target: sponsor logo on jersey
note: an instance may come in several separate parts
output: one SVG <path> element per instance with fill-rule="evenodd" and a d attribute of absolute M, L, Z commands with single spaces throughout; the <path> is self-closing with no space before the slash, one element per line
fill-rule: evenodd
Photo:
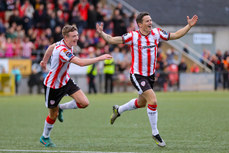
<path fill-rule="evenodd" d="M 70 52 L 67 52 L 66 55 L 69 59 L 70 58 L 74 55 Z"/>
<path fill-rule="evenodd" d="M 138 46 L 138 49 L 146 49 L 155 47 L 157 45 L 152 45 L 148 46 Z"/>

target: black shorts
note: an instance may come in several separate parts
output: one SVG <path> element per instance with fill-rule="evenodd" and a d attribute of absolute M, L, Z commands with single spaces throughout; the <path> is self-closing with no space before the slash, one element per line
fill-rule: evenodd
<path fill-rule="evenodd" d="M 46 107 L 50 108 L 54 108 L 58 106 L 58 105 L 61 100 L 66 94 L 71 95 L 81 89 L 74 83 L 72 79 L 69 79 L 69 80 L 66 85 L 58 89 L 53 89 L 46 86 L 44 86 L 45 90 L 45 101 Z"/>
<path fill-rule="evenodd" d="M 153 89 L 153 85 L 155 81 L 155 76 L 154 74 L 150 76 L 144 76 L 136 74 L 130 74 L 130 79 L 135 88 L 137 89 L 139 94 L 141 94 L 145 91 L 149 89 Z"/>

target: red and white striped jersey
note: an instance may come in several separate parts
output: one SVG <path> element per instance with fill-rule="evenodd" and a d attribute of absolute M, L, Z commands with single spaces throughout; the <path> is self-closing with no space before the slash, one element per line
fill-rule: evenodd
<path fill-rule="evenodd" d="M 51 64 L 49 72 L 44 81 L 44 85 L 51 88 L 56 89 L 60 88 L 65 85 L 66 85 L 70 77 L 68 73 L 69 66 L 70 64 L 70 60 L 74 57 L 72 49 L 68 47 L 65 43 L 63 39 L 61 41 L 57 42 L 52 54 L 51 60 Z"/>
<path fill-rule="evenodd" d="M 149 76 L 155 74 L 157 56 L 158 46 L 159 41 L 162 40 L 168 40 L 170 35 L 171 34 L 159 28 L 155 28 L 151 30 L 151 32 L 146 36 L 142 35 L 139 30 L 137 31 L 132 31 L 123 35 L 122 37 L 124 45 L 125 44 L 130 45 L 131 48 L 132 62 L 130 70 L 131 75 L 132 74 L 137 74 L 145 76 Z"/>

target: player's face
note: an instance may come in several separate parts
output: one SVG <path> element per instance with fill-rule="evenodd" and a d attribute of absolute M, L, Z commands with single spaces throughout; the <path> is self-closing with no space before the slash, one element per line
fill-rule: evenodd
<path fill-rule="evenodd" d="M 151 31 L 152 27 L 152 20 L 150 16 L 148 15 L 147 15 L 143 17 L 142 22 L 140 26 L 140 27 L 143 31 L 147 32 L 147 33 Z"/>
<path fill-rule="evenodd" d="M 79 40 L 78 36 L 78 32 L 76 31 L 72 31 L 74 32 L 69 32 L 67 38 L 66 39 L 68 40 L 65 40 L 69 43 L 67 44 L 71 46 L 68 47 L 76 46 L 77 44 L 78 38 Z"/>

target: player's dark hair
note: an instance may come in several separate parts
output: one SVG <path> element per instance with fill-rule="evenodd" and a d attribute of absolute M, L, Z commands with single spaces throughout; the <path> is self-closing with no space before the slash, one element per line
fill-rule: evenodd
<path fill-rule="evenodd" d="M 137 24 L 138 23 L 142 23 L 143 19 L 143 17 L 149 15 L 149 13 L 147 12 L 142 12 L 140 13 L 139 13 L 136 19 Z"/>
<path fill-rule="evenodd" d="M 62 33 L 63 37 L 68 35 L 69 32 L 78 31 L 77 27 L 74 25 L 65 25 L 62 30 Z"/>

